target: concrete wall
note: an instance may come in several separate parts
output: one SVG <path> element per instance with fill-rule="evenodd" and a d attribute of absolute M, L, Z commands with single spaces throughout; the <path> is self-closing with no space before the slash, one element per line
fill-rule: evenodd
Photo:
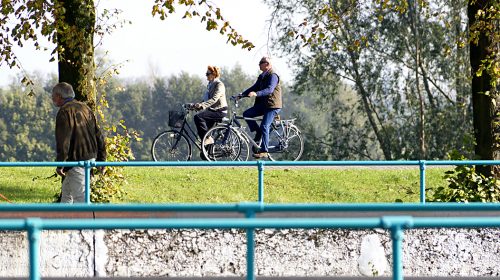
<path fill-rule="evenodd" d="M 246 274 L 246 241 L 245 232 L 240 230 L 152 230 L 143 231 L 118 230 L 114 231 L 46 231 L 42 232 L 41 251 L 42 276 L 49 277 L 128 276 L 241 276 Z M 388 232 L 381 230 L 267 230 L 256 230 L 256 271 L 259 276 L 328 276 L 391 275 L 391 243 Z M 405 231 L 403 262 L 405 276 L 489 276 L 500 277 L 500 229 L 423 229 Z M 28 275 L 28 254 L 26 232 L 0 232 L 0 277 L 19 277 Z"/>

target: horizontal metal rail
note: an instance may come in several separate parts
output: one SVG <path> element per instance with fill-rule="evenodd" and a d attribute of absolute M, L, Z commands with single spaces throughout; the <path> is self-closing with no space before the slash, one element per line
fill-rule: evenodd
<path fill-rule="evenodd" d="M 418 166 L 420 170 L 420 203 L 425 204 L 425 171 L 427 166 L 468 165 L 500 165 L 500 161 L 492 160 L 477 160 L 455 161 L 446 160 L 440 161 L 411 160 L 409 161 L 257 161 L 239 162 L 235 161 L 215 162 L 198 161 L 176 162 L 133 161 L 125 162 L 103 162 L 89 161 L 67 162 L 0 162 L 0 167 L 51 167 L 49 166 L 72 167 L 77 166 L 85 168 L 85 203 L 90 204 L 90 170 L 93 167 L 112 166 L 158 167 L 156 166 L 184 167 L 215 166 L 256 166 L 258 169 L 258 203 L 264 203 L 264 172 L 265 166 Z"/>
<path fill-rule="evenodd" d="M 437 218 L 402 216 L 386 216 L 379 218 L 286 218 L 255 218 L 256 213 L 264 212 L 295 211 L 350 211 L 354 212 L 371 211 L 499 211 L 499 204 L 491 203 L 473 203 L 469 204 L 447 203 L 425 203 L 425 166 L 464 165 L 500 165 L 500 161 L 337 161 L 267 162 L 262 161 L 246 162 L 101 162 L 90 161 L 70 162 L 0 162 L 0 167 L 67 166 L 80 166 L 85 168 L 85 204 L 26 204 L 0 205 L 0 212 L 13 211 L 40 211 L 44 212 L 59 211 L 92 211 L 96 212 L 129 211 L 160 211 L 213 212 L 228 211 L 243 213 L 246 218 L 234 219 L 223 218 L 211 219 L 44 219 L 37 218 L 0 220 L 0 230 L 28 230 L 30 246 L 30 279 L 40 279 L 39 266 L 39 239 L 41 230 L 70 229 L 159 228 L 201 228 L 205 229 L 228 228 L 236 228 L 247 229 L 247 279 L 255 279 L 254 266 L 254 229 L 261 228 L 381 228 L 390 230 L 393 244 L 393 279 L 403 279 L 401 258 L 403 230 L 411 228 L 432 227 L 500 227 L 500 217 Z M 102 204 L 90 204 L 90 168 L 101 166 L 175 166 L 179 167 L 214 166 L 258 166 L 258 202 L 230 204 L 151 204 L 144 205 Z M 385 203 L 369 204 L 264 204 L 264 166 L 418 166 L 420 170 L 420 203 L 390 204 Z"/>
<path fill-rule="evenodd" d="M 424 205 L 419 203 L 363 203 L 359 204 L 349 203 L 328 204 L 316 203 L 278 204 L 251 202 L 244 202 L 240 203 L 220 204 L 196 204 L 192 203 L 168 204 L 58 204 L 0 204 L 0 212 L 18 212 L 22 211 L 27 212 L 80 212 L 84 211 L 93 212 L 124 212 L 128 211 L 145 212 L 162 212 L 171 211 L 194 212 L 239 212 L 244 214 L 250 212 L 295 212 L 299 211 L 316 212 L 330 211 L 339 212 L 387 211 L 419 211 L 424 212 L 447 211 L 500 211 L 500 203 L 428 203 Z"/>
<path fill-rule="evenodd" d="M 44 230 L 117 229 L 171 229 L 178 228 L 201 229 L 219 229 L 238 228 L 247 230 L 247 280 L 255 280 L 254 259 L 254 230 L 268 228 L 301 228 L 305 229 L 314 228 L 369 229 L 380 228 L 389 230 L 393 246 L 392 254 L 393 258 L 393 280 L 403 280 L 402 257 L 402 245 L 404 230 L 414 228 L 469 228 L 500 227 L 500 217 L 436 218 L 417 218 L 409 216 L 386 216 L 378 218 L 322 218 L 318 219 L 290 218 L 286 219 L 280 218 L 254 218 L 248 215 L 247 218 L 186 219 L 42 219 L 38 218 L 18 219 L 6 219 L 0 220 L 0 230 L 24 230 L 28 231 L 30 264 L 30 280 L 41 280 L 39 268 L 40 264 L 39 256 L 40 252 L 40 232 Z"/>

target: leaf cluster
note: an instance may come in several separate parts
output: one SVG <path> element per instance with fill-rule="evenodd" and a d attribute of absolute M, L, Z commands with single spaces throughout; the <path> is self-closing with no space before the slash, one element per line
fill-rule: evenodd
<path fill-rule="evenodd" d="M 182 6 L 186 7 L 186 11 L 184 11 L 183 18 L 191 18 L 196 17 L 200 18 L 200 21 L 206 23 L 206 30 L 210 31 L 214 30 L 218 30 L 221 35 L 225 34 L 227 38 L 227 42 L 235 46 L 240 44 L 243 49 L 252 50 L 255 46 L 251 42 L 247 40 L 232 27 L 229 21 L 224 18 L 220 9 L 206 0 L 201 0 L 197 1 L 191 0 L 155 0 L 155 3 L 152 9 L 152 16 L 158 16 L 162 20 L 166 19 L 168 15 L 176 12 L 175 6 Z"/>
<path fill-rule="evenodd" d="M 432 201 L 441 202 L 500 202 L 500 181 L 493 176 L 485 176 L 476 171 L 476 167 L 471 165 L 457 165 L 454 170 L 445 172 L 444 178 L 448 184 L 447 188 L 442 186 L 435 189 L 431 199 Z M 457 160 L 465 160 L 465 157 L 456 152 L 451 154 L 451 158 Z"/>
<path fill-rule="evenodd" d="M 483 9 L 479 9 L 475 15 L 474 23 L 470 27 L 470 43 L 478 45 L 480 38 L 487 38 L 489 44 L 486 51 L 487 51 L 486 57 L 482 60 L 480 65 L 475 74 L 479 77 L 485 72 L 490 76 L 490 83 L 492 90 L 496 92 L 496 88 L 500 81 L 500 28 L 499 24 L 500 20 L 500 1 L 490 1 L 491 5 L 486 5 Z M 472 3 L 476 3 L 478 1 L 473 0 Z"/>

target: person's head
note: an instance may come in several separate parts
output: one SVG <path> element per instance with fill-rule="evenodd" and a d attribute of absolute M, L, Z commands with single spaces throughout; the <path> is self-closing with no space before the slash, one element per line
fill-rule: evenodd
<path fill-rule="evenodd" d="M 259 62 L 259 67 L 262 72 L 264 72 L 270 70 L 272 67 L 271 61 L 269 57 L 264 56 L 264 57 L 261 58 Z"/>
<path fill-rule="evenodd" d="M 221 71 L 219 67 L 213 66 L 209 66 L 208 65 L 206 74 L 207 80 L 212 81 L 215 79 L 220 77 L 221 73 Z"/>
<path fill-rule="evenodd" d="M 69 98 L 74 98 L 75 96 L 74 90 L 70 84 L 63 82 L 62 82 L 53 87 L 52 92 L 52 100 L 55 106 L 59 107 L 63 105 L 65 100 Z"/>

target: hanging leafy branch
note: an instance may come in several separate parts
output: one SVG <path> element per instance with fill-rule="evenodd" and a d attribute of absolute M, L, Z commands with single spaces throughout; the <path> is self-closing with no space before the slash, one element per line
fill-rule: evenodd
<path fill-rule="evenodd" d="M 193 1 L 195 0 L 155 0 L 155 3 L 152 9 L 152 15 L 157 16 L 162 20 L 166 19 L 168 15 L 176 12 L 175 5 L 184 6 L 188 9 L 184 13 L 183 18 L 191 18 L 196 17 L 200 18 L 200 21 L 206 23 L 206 30 L 210 31 L 214 30 L 218 30 L 220 34 L 227 36 L 227 42 L 235 46 L 240 44 L 243 49 L 250 50 L 255 47 L 251 42 L 243 38 L 243 36 L 239 34 L 223 16 L 220 9 L 206 0 Z"/>
<path fill-rule="evenodd" d="M 24 77 L 22 81 L 26 86 L 30 87 L 34 84 L 23 69 L 19 59 L 14 51 L 14 46 L 23 47 L 27 44 L 31 44 L 38 50 L 51 50 L 51 56 L 50 61 L 65 60 L 64 55 L 68 56 L 67 62 L 78 63 L 79 57 L 83 60 L 87 57 L 85 44 L 81 44 L 90 31 L 99 38 L 98 44 L 102 42 L 102 36 L 120 26 L 123 22 L 115 23 L 107 25 L 107 22 L 118 14 L 117 10 L 105 10 L 95 22 L 88 22 L 84 19 L 89 17 L 78 17 L 78 13 L 95 13 L 96 8 L 93 1 L 73 1 L 75 6 L 71 9 L 64 8 L 64 1 L 52 0 L 0 0 L 0 65 L 6 65 L 11 68 L 17 68 L 24 71 Z M 227 36 L 227 41 L 233 45 L 240 45 L 245 49 L 251 50 L 254 46 L 251 42 L 243 38 L 223 16 L 220 9 L 205 0 L 198 1 L 188 0 L 156 0 L 152 10 L 152 16 L 159 16 L 163 21 L 170 14 L 176 12 L 176 7 L 183 7 L 187 8 L 184 14 L 184 18 L 200 17 L 201 22 L 205 22 L 207 31 L 217 30 L 222 34 Z M 75 18 L 74 24 L 68 24 L 66 20 L 70 17 Z M 67 52 L 69 48 L 72 52 L 71 59 Z M 43 44 L 52 45 L 50 47 Z"/>
<path fill-rule="evenodd" d="M 478 45 L 481 35 L 485 36 L 489 41 L 489 45 L 487 48 L 487 54 L 485 59 L 481 60 L 481 64 L 475 74 L 479 77 L 483 75 L 483 72 L 487 73 L 491 79 L 490 80 L 491 89 L 495 92 L 500 79 L 500 1 L 492 1 L 491 5 L 478 10 L 475 16 L 475 20 L 474 24 L 470 26 L 470 40 L 471 44 Z M 473 4 L 478 1 L 474 0 L 470 2 Z M 489 94 L 489 91 L 484 93 Z"/>

